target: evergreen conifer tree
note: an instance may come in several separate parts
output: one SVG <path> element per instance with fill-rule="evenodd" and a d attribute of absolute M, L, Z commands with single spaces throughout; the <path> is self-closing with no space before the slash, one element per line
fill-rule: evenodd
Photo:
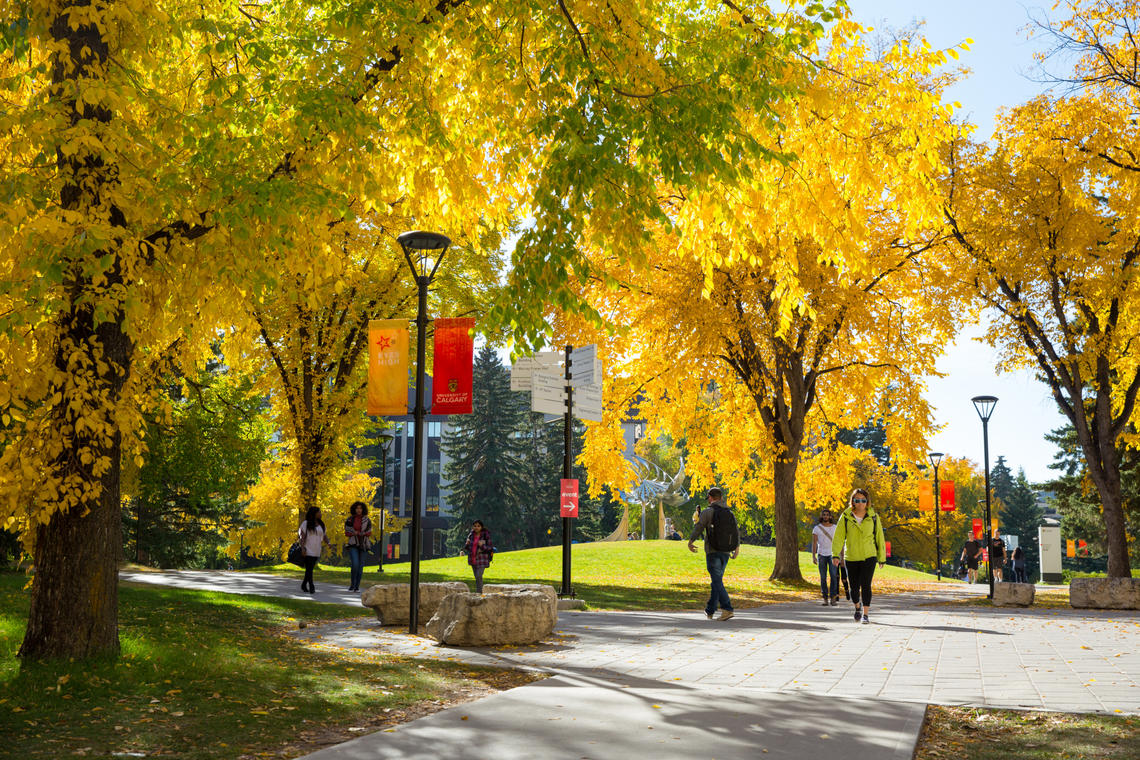
<path fill-rule="evenodd" d="M 1037 504 L 1036 497 L 1022 469 L 1011 485 L 1008 496 L 1002 499 L 1001 524 L 1004 533 L 1018 537 L 1018 544 L 1025 554 L 1027 577 L 1033 583 L 1040 575 L 1038 529 L 1042 522 L 1043 509 Z"/>
<path fill-rule="evenodd" d="M 1004 504 L 1008 503 L 1014 491 L 1014 478 L 1011 469 L 1003 456 L 998 456 L 996 463 L 990 472 L 990 480 L 992 495 L 998 499 Z"/>
<path fill-rule="evenodd" d="M 510 391 L 509 372 L 492 347 L 482 346 L 474 362 L 474 401 L 472 414 L 452 416 L 449 433 L 443 437 L 442 448 L 449 458 L 445 473 L 449 486 L 455 521 L 449 535 L 449 545 L 455 551 L 461 551 L 472 521 L 481 520 L 491 533 L 497 551 L 523 547 L 522 506 L 531 496 L 525 491 L 522 475 L 522 451 L 517 433 L 525 416 L 522 395 Z"/>

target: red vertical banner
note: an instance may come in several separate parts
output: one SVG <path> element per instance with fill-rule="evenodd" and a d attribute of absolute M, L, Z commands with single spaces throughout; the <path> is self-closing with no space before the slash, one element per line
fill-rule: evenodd
<path fill-rule="evenodd" d="M 1078 540 L 1077 545 L 1078 549 L 1083 556 L 1088 556 L 1087 542 L 1084 540 Z"/>
<path fill-rule="evenodd" d="M 408 414 L 408 350 L 409 342 L 407 320 L 370 320 L 368 330 L 369 356 L 367 402 L 367 414 L 375 416 L 390 415 L 402 416 Z"/>
<path fill-rule="evenodd" d="M 886 540 L 885 545 L 885 553 L 886 557 L 891 557 L 891 542 Z"/>
<path fill-rule="evenodd" d="M 984 521 L 980 518 L 974 518 L 972 521 L 972 525 L 973 537 L 976 539 L 981 539 L 984 534 Z"/>
<path fill-rule="evenodd" d="M 951 512 L 956 510 L 954 481 L 944 480 L 940 482 L 940 505 L 941 511 Z"/>
<path fill-rule="evenodd" d="M 430 413 L 434 415 L 455 414 L 471 414 L 473 407 L 473 372 L 474 318 L 458 318 L 454 319 L 435 319 L 434 324 L 434 334 L 433 387 Z"/>
<path fill-rule="evenodd" d="M 578 479 L 560 479 L 560 517 L 567 518 L 574 518 L 578 517 L 579 500 Z"/>
<path fill-rule="evenodd" d="M 934 511 L 933 492 L 933 486 L 931 481 L 926 480 L 922 480 L 917 483 L 918 489 L 918 509 L 921 511 Z"/>

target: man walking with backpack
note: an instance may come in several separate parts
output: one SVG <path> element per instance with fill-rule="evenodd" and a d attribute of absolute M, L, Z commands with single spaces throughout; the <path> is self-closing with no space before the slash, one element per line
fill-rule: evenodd
<path fill-rule="evenodd" d="M 711 581 L 711 593 L 705 609 L 706 617 L 712 619 L 719 605 L 722 611 L 719 620 L 728 620 L 734 616 L 732 604 L 723 583 L 723 578 L 729 559 L 735 559 L 739 553 L 739 536 L 735 515 L 724 503 L 722 490 L 716 486 L 708 490 L 709 507 L 701 512 L 688 541 L 689 551 L 697 552 L 694 543 L 703 531 L 707 566 Z"/>

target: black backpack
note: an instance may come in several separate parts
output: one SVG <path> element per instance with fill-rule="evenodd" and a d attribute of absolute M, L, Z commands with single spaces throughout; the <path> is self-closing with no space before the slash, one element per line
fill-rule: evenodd
<path fill-rule="evenodd" d="M 713 512 L 711 524 L 706 530 L 706 539 L 711 550 L 721 552 L 731 552 L 738 546 L 739 542 L 737 523 L 734 513 L 726 507 L 719 505 L 713 505 Z"/>

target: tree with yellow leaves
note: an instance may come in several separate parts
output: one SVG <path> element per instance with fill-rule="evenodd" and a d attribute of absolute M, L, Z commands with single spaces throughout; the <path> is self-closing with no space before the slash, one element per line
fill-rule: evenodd
<path fill-rule="evenodd" d="M 451 238 L 477 239 L 481 227 L 530 212 L 538 222 L 516 253 L 512 298 L 496 313 L 524 337 L 540 330 L 542 302 L 571 303 L 564 279 L 574 263 L 583 218 L 593 217 L 592 235 L 636 236 L 641 219 L 661 214 L 653 180 L 663 172 L 687 187 L 764 150 L 738 126 L 736 103 L 748 101 L 760 115 L 779 92 L 799 49 L 818 34 L 824 7 L 710 5 L 696 0 L 644 3 L 429 0 L 400 4 L 321 0 L 236 4 L 212 0 L 23 0 L 0 5 L 0 180 L 5 190 L 0 206 L 0 415 L 5 427 L 0 466 L 0 519 L 34 551 L 36 567 L 22 657 L 84 656 L 117 651 L 117 565 L 121 460 L 140 449 L 154 360 L 193 365 L 266 271 L 266 252 L 282 249 L 299 223 L 324 224 L 355 206 L 398 213 L 424 226 L 445 226 Z"/>
<path fill-rule="evenodd" d="M 283 470 L 299 479 L 295 500 L 277 500 L 277 508 L 298 522 L 311 506 L 331 507 L 326 498 L 329 489 L 340 489 L 350 446 L 368 421 L 360 402 L 365 392 L 369 320 L 414 316 L 416 286 L 394 239 L 408 224 L 407 220 L 383 218 L 376 212 L 355 218 L 343 218 L 293 231 L 289 238 L 292 244 L 269 254 L 273 265 L 261 290 L 246 301 L 246 329 L 235 330 L 227 344 L 231 366 L 250 366 L 262 378 L 286 446 L 277 451 L 293 459 Z M 496 273 L 501 266 L 497 236 L 486 236 L 480 241 L 456 241 L 432 289 L 436 313 L 455 315 L 484 314 L 493 298 Z"/>
<path fill-rule="evenodd" d="M 905 38 L 879 56 L 871 51 L 854 23 L 838 23 L 804 93 L 774 108 L 781 127 L 774 147 L 785 154 L 783 161 L 746 164 L 740 177 L 692 191 L 666 187 L 672 224 L 657 229 L 644 267 L 604 248 L 590 254 L 599 275 L 584 286 L 585 296 L 602 317 L 618 327 L 612 336 L 591 335 L 602 342 L 613 376 L 606 386 L 616 420 L 634 398 L 658 429 L 687 446 L 687 469 L 699 484 L 723 483 L 737 500 L 749 493 L 772 505 L 777 550 L 772 579 L 799 580 L 797 505 L 841 500 L 853 454 L 829 443 L 836 425 L 851 427 L 882 415 L 892 450 L 905 462 L 915 460 L 932 425 L 919 377 L 935 372 L 934 360 L 955 328 L 956 303 L 945 295 L 951 281 L 930 253 L 940 245 L 940 148 L 951 135 L 950 108 L 939 101 L 946 80 L 935 73 L 949 55 Z M 602 438 L 593 438 L 584 454 L 591 470 L 619 484 L 626 475 Z M 584 323 L 569 319 L 566 331 L 586 335 Z"/>
<path fill-rule="evenodd" d="M 1140 385 L 1140 363 L 1135 346 L 1140 333 L 1140 216 L 1135 212 L 1140 202 L 1140 134 L 1129 107 L 1092 94 L 1055 99 L 1041 97 L 1008 113 L 1000 123 L 992 147 L 957 145 L 946 213 L 956 241 L 961 269 L 996 316 L 987 338 L 1005 351 L 1006 366 L 1032 366 L 1046 383 L 1059 409 L 1072 423 L 1102 504 L 1110 577 L 1129 577 L 1130 566 L 1122 503 L 1119 444 L 1136 444 L 1134 417 Z"/>

